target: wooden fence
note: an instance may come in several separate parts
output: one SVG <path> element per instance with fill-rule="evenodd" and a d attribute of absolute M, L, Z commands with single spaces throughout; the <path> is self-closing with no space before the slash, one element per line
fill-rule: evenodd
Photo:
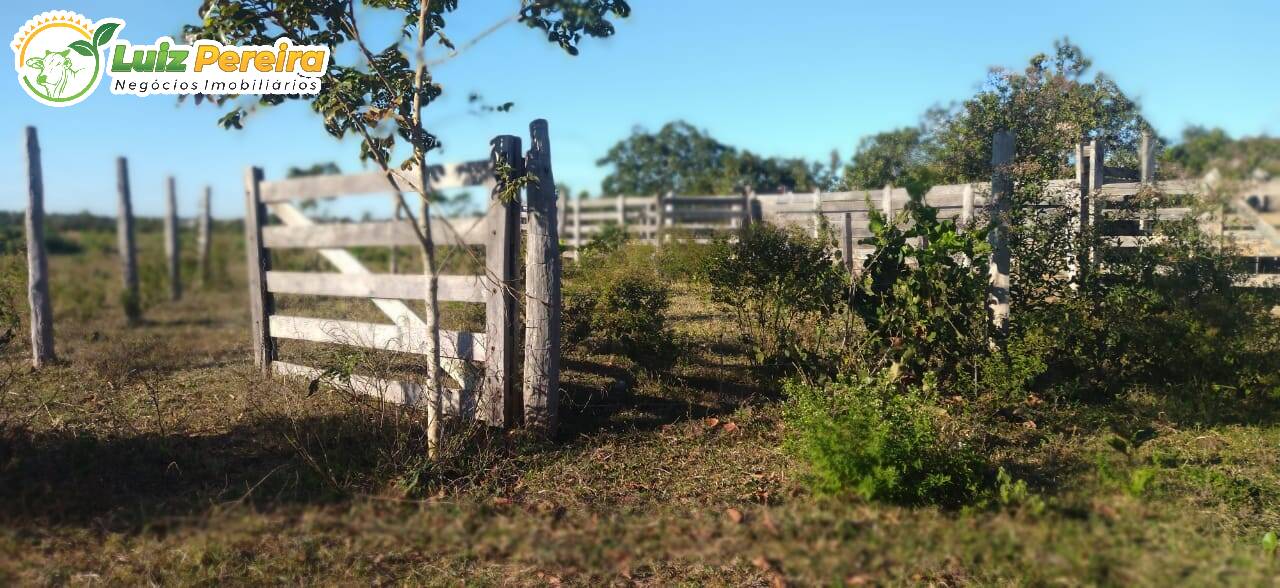
<path fill-rule="evenodd" d="M 428 276 L 373 273 L 344 247 L 416 247 L 420 243 L 409 220 L 315 223 L 294 202 L 363 194 L 386 194 L 392 191 L 383 172 L 305 177 L 267 181 L 258 167 L 246 171 L 246 242 L 255 362 L 264 372 L 318 379 L 324 370 L 278 360 L 276 338 L 354 346 L 426 356 L 432 349 L 426 323 L 402 300 L 422 300 L 427 292 Z M 435 166 L 429 173 L 430 190 L 483 185 L 493 192 L 485 215 L 462 219 L 431 218 L 431 231 L 435 245 L 484 248 L 484 275 L 438 275 L 438 300 L 486 304 L 485 332 L 440 331 L 441 366 L 453 382 L 442 391 L 441 405 L 446 415 L 473 418 L 499 427 L 517 423 L 521 409 L 540 425 L 554 426 L 556 396 L 544 393 L 546 388 L 558 389 L 558 372 L 552 374 L 554 381 L 538 383 L 541 395 L 526 400 L 516 393 L 517 263 L 520 250 L 520 200 L 502 201 L 493 171 L 496 161 L 506 161 L 522 176 L 524 165 L 518 136 L 496 137 L 490 161 Z M 274 298 L 276 294 L 369 298 L 389 320 L 389 324 L 283 315 L 276 312 Z M 408 406 L 426 406 L 425 388 L 417 383 L 353 376 L 348 383 L 354 391 Z M 337 271 L 322 273 L 273 271 L 270 249 L 314 249 Z M 558 319 L 559 268 L 558 259 L 551 272 L 526 280 L 528 289 L 540 288 L 539 304 L 553 304 Z M 554 337 L 558 353 L 559 321 L 530 318 L 529 328 Z M 417 171 L 392 171 L 403 191 L 416 193 Z M 540 125 L 543 142 L 528 154 L 531 162 L 549 152 L 544 122 Z M 530 231 L 529 251 L 539 245 L 534 238 L 555 239 L 554 230 L 548 235 Z M 555 219 L 555 201 L 534 215 L 548 212 Z M 467 364 L 483 364 L 482 377 Z M 544 292 L 553 289 L 557 296 L 548 301 Z M 549 154 L 543 173 L 550 174 Z M 550 359 L 558 371 L 558 354 Z M 529 188 L 532 206 L 535 187 Z M 548 374 L 526 374 L 526 379 Z"/>
<path fill-rule="evenodd" d="M 870 236 L 869 210 L 876 209 L 891 217 L 903 210 L 910 198 L 907 189 L 888 186 L 879 189 L 830 192 L 704 196 L 621 196 L 574 200 L 561 220 L 567 255 L 571 256 L 609 223 L 623 226 L 634 238 L 653 243 L 684 237 L 701 242 L 753 222 L 800 227 L 817 235 L 825 226 L 843 260 L 853 268 L 871 252 L 858 242 Z M 1150 142 L 1145 140 L 1137 171 L 1102 166 L 1102 150 L 1095 142 L 1077 147 L 1077 178 L 1049 181 L 1045 189 L 1045 207 L 1057 202 L 1083 211 L 1079 224 L 1098 224 L 1108 248 L 1121 251 L 1150 245 L 1157 224 L 1181 219 L 1193 213 L 1192 202 L 1204 196 L 1210 188 L 1204 180 L 1155 181 Z M 1234 198 L 1227 210 L 1201 220 L 1204 231 L 1230 238 L 1239 246 L 1248 275 L 1241 283 L 1247 286 L 1280 286 L 1280 237 L 1273 226 L 1258 216 L 1244 200 Z M 991 182 L 932 186 L 922 200 L 938 210 L 939 217 L 966 223 L 988 214 L 991 203 Z M 1135 204 L 1140 193 L 1148 189 L 1160 193 L 1164 202 L 1143 210 Z"/>

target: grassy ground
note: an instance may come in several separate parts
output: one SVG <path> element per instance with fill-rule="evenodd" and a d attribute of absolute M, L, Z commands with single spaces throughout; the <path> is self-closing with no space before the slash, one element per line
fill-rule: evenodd
<path fill-rule="evenodd" d="M 35 373 L 27 368 L 21 335 L 4 350 L 0 371 L 0 584 L 206 584 L 293 583 L 757 585 L 810 584 L 1256 585 L 1280 583 L 1280 566 L 1261 544 L 1263 533 L 1280 530 L 1280 427 L 1273 413 L 1221 419 L 1173 409 L 1151 392 L 1133 391 L 1120 409 L 1046 406 L 1032 398 L 1016 414 L 993 415 L 991 434 L 1007 438 L 1008 454 L 996 457 L 1030 485 L 1030 495 L 959 511 L 896 507 L 812 496 L 802 485 L 803 472 L 783 454 L 775 383 L 754 378 L 734 349 L 727 323 L 690 288 L 681 289 L 673 314 L 685 351 L 671 374 L 643 375 L 622 358 L 571 353 L 566 359 L 565 426 L 556 442 L 542 445 L 512 434 L 454 426 L 446 465 L 424 463 L 417 416 L 328 390 L 309 393 L 305 383 L 264 380 L 250 366 L 242 256 L 224 234 L 226 272 L 206 288 L 191 287 L 182 302 L 164 302 L 162 283 L 150 282 L 145 324 L 127 329 L 115 300 L 115 262 L 101 236 L 82 236 L 85 251 L 52 258 L 59 365 Z M 1043 431 L 1035 421 L 1068 413 L 1076 429 Z M 143 235 L 143 259 L 158 259 L 159 238 Z M 455 308 L 448 319 L 458 326 L 475 320 L 473 310 Z M 369 313 L 353 306 L 311 308 L 321 317 L 333 312 Z"/>

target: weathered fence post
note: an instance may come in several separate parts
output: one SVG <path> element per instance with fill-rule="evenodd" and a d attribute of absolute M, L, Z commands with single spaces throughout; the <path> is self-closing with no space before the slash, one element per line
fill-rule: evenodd
<path fill-rule="evenodd" d="M 1155 180 L 1155 163 L 1154 144 L 1150 130 L 1144 130 L 1141 134 L 1139 151 L 1140 173 L 1140 182 L 1144 184 L 1149 184 Z"/>
<path fill-rule="evenodd" d="M 526 330 L 523 398 L 526 425 L 549 433 L 555 431 L 558 415 L 560 340 L 560 261 L 557 249 L 554 188 L 547 122 L 541 118 L 530 123 L 531 146 L 527 157 L 526 170 L 537 178 L 537 182 L 529 184 L 527 191 L 528 221 L 528 239 L 526 273 Z"/>
<path fill-rule="evenodd" d="M 557 230 L 562 239 L 569 239 L 570 233 L 567 223 L 568 221 L 568 213 L 570 206 L 569 200 L 572 196 L 567 189 L 562 191 L 557 187 Z"/>
<path fill-rule="evenodd" d="M 211 186 L 206 186 L 201 199 L 200 212 L 197 229 L 198 271 L 201 288 L 208 288 L 211 270 L 209 260 L 211 251 L 212 231 L 211 206 Z"/>
<path fill-rule="evenodd" d="M 389 273 L 394 274 L 398 274 L 398 246 L 392 245 L 389 249 Z M 399 196 L 395 194 L 392 198 L 393 208 L 393 219 L 398 225 L 402 218 L 402 210 L 399 204 Z"/>
<path fill-rule="evenodd" d="M 1095 261 L 1092 232 L 1095 228 L 1095 206 L 1101 202 L 1100 190 L 1104 179 L 1104 155 L 1101 143 L 1095 138 L 1088 143 L 1078 143 L 1076 150 L 1076 170 L 1079 192 L 1077 201 L 1072 203 L 1075 215 L 1071 220 L 1072 227 L 1076 241 L 1075 257 L 1068 272 L 1074 285 L 1078 285 L 1081 277 L 1088 273 Z"/>
<path fill-rule="evenodd" d="M 271 267 L 270 253 L 263 248 L 262 227 L 267 218 L 267 208 L 261 200 L 260 186 L 263 176 L 262 168 L 248 167 L 245 174 L 246 209 L 245 234 L 253 353 L 255 364 L 265 375 L 270 375 L 273 361 L 276 357 L 275 341 L 271 336 L 267 317 L 274 313 L 274 296 L 267 290 L 266 273 Z"/>
<path fill-rule="evenodd" d="M 1010 256 L 1008 216 L 1014 186 L 1011 171 L 1015 150 L 1014 134 L 1007 130 L 997 131 L 993 139 L 992 165 L 993 169 L 990 210 L 992 225 L 989 234 L 989 243 L 992 249 L 989 265 L 989 281 L 987 301 L 989 317 L 997 334 L 1002 337 L 1007 331 L 1010 309 L 1009 291 L 1010 287 Z"/>
<path fill-rule="evenodd" d="M 515 387 L 517 314 L 516 281 L 520 231 L 520 205 L 518 192 L 510 202 L 501 202 L 503 186 L 494 186 L 486 221 L 487 238 L 485 255 L 487 280 L 486 307 L 486 333 L 487 345 L 483 393 L 477 407 L 477 418 L 491 425 L 508 427 L 517 424 L 522 408 L 522 400 Z M 511 178 L 523 177 L 525 173 L 520 137 L 504 135 L 492 139 L 490 159 L 495 170 L 502 161 L 511 166 Z"/>
<path fill-rule="evenodd" d="M 170 298 L 174 301 L 180 300 L 182 294 L 180 269 L 179 230 L 177 212 L 175 179 L 170 175 L 167 180 L 166 215 L 164 221 L 165 252 L 168 265 L 168 273 L 170 285 Z"/>
<path fill-rule="evenodd" d="M 620 228 L 626 233 L 627 217 L 626 219 L 627 202 L 626 195 L 620 193 L 616 198 L 616 221 Z"/>
<path fill-rule="evenodd" d="M 973 184 L 965 184 L 962 191 L 961 206 L 962 204 L 961 215 L 962 224 L 967 224 L 971 222 L 973 218 L 974 197 Z"/>
<path fill-rule="evenodd" d="M 854 267 L 853 234 L 852 212 L 846 212 L 843 214 L 842 229 L 842 261 L 847 270 L 852 271 Z"/>
<path fill-rule="evenodd" d="M 127 159 L 123 157 L 117 157 L 118 218 L 117 223 L 117 245 L 121 263 L 123 287 L 122 302 L 127 320 L 132 324 L 137 322 L 141 316 L 141 304 L 134 227 Z"/>
<path fill-rule="evenodd" d="M 886 184 L 882 191 L 881 202 L 882 212 L 886 218 L 886 222 L 893 223 L 893 207 L 892 198 L 893 188 L 892 184 Z"/>
<path fill-rule="evenodd" d="M 754 188 L 748 185 L 742 195 L 742 214 L 741 227 L 745 228 L 752 224 L 753 219 L 752 202 L 755 196 Z"/>
<path fill-rule="evenodd" d="M 671 222 L 672 205 L 668 202 L 674 195 L 674 191 L 669 191 L 664 194 L 657 195 L 657 205 L 658 227 L 655 233 L 657 242 L 660 245 L 664 243 L 666 235 L 667 227 Z"/>
<path fill-rule="evenodd" d="M 823 218 L 821 206 L 821 191 L 815 190 L 811 196 L 811 203 L 813 219 L 812 235 L 815 239 L 820 236 Z"/>
<path fill-rule="evenodd" d="M 582 194 L 578 194 L 573 201 L 573 230 L 572 237 L 575 259 L 581 260 L 582 234 L 581 211 L 582 201 Z"/>
<path fill-rule="evenodd" d="M 1144 130 L 1141 134 L 1139 150 L 1139 174 L 1140 182 L 1145 186 L 1151 185 L 1155 179 L 1155 163 L 1154 144 L 1150 130 Z M 1150 211 L 1144 210 L 1139 219 L 1139 232 L 1144 235 L 1149 233 L 1157 209 L 1153 204 Z"/>
<path fill-rule="evenodd" d="M 25 220 L 28 268 L 28 296 L 31 314 L 32 365 L 37 368 L 55 360 L 53 326 L 47 261 L 44 240 L 44 214 L 43 199 L 44 195 L 40 151 L 36 127 L 28 126 L 25 130 L 25 148 L 28 183 L 28 203 Z"/>

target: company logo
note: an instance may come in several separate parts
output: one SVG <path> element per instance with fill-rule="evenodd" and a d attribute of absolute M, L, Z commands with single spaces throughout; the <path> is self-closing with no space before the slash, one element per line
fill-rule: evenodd
<path fill-rule="evenodd" d="M 133 45 L 127 40 L 114 41 L 116 34 L 124 24 L 124 20 L 109 18 L 94 22 L 79 14 L 66 11 L 49 11 L 30 19 L 14 36 L 15 65 L 20 83 L 33 99 L 50 106 L 69 106 L 82 100 L 92 93 L 105 74 L 110 76 L 111 93 L 144 96 L 155 94 L 317 94 L 328 67 L 330 52 L 327 46 L 298 46 L 287 38 L 280 38 L 273 46 L 226 46 L 214 40 L 197 39 L 181 44 L 168 37 L 161 37 L 149 45 Z"/>
<path fill-rule="evenodd" d="M 97 86 L 105 70 L 103 50 L 124 23 L 118 19 L 104 19 L 94 22 L 77 13 L 65 11 L 48 11 L 29 19 L 14 36 L 12 46 L 15 56 L 15 67 L 20 84 L 29 96 L 43 104 L 56 107 L 70 106 L 84 100 Z"/>

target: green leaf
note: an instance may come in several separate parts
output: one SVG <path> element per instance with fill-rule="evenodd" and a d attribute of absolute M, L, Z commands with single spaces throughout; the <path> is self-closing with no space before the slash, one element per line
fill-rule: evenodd
<path fill-rule="evenodd" d="M 121 26 L 117 23 L 107 23 L 97 27 L 93 35 L 93 45 L 99 47 L 103 46 L 112 40 L 116 31 Z"/>
<path fill-rule="evenodd" d="M 95 56 L 96 52 L 95 48 L 86 41 L 82 40 L 76 40 L 69 45 L 69 48 L 73 50 L 80 55 L 88 57 L 91 56 Z"/>
<path fill-rule="evenodd" d="M 1280 547 L 1280 539 L 1275 531 L 1268 531 L 1262 538 L 1262 545 L 1265 551 L 1269 554 L 1275 554 L 1279 545 Z"/>

